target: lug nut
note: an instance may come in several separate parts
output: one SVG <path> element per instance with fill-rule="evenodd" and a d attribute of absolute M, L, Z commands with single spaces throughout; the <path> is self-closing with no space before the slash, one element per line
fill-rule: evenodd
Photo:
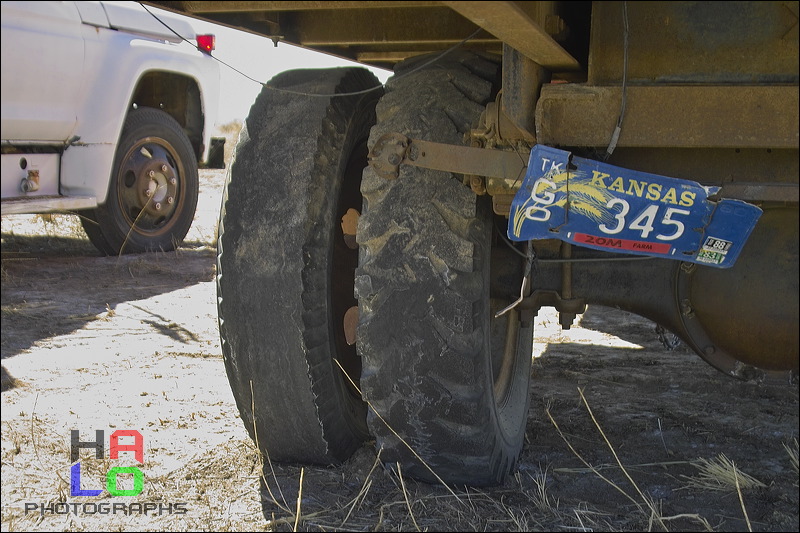
<path fill-rule="evenodd" d="M 151 179 L 152 178 L 155 176 L 155 172 L 152 170 L 151 169 L 148 173 L 148 175 Z"/>
<path fill-rule="evenodd" d="M 167 172 L 168 168 L 165 164 L 161 166 L 162 173 L 163 172 Z"/>
<path fill-rule="evenodd" d="M 171 196 L 167 198 L 167 203 L 169 204 L 173 204 L 174 200 L 174 197 L 171 197 Z"/>
<path fill-rule="evenodd" d="M 173 177 L 169 180 L 171 185 L 176 185 L 177 181 L 176 178 Z"/>
<path fill-rule="evenodd" d="M 154 207 L 155 207 L 156 210 L 160 210 L 161 208 L 161 203 L 156 203 Z"/>
<path fill-rule="evenodd" d="M 150 189 L 146 189 L 144 192 L 145 196 L 148 197 L 152 196 L 152 191 Z"/>

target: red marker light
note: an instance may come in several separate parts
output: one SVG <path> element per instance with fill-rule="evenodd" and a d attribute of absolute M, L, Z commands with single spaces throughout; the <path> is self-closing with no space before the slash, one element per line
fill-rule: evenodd
<path fill-rule="evenodd" d="M 197 35 L 196 38 L 198 49 L 205 53 L 210 54 L 215 48 L 215 35 L 211 34 L 205 34 L 203 35 Z"/>

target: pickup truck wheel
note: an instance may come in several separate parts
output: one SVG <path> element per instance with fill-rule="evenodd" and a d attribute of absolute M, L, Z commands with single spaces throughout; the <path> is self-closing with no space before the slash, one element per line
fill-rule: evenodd
<path fill-rule="evenodd" d="M 397 180 L 384 180 L 368 167 L 361 182 L 365 208 L 359 223 L 360 264 L 355 277 L 359 307 L 358 349 L 362 359 L 362 394 L 374 411 L 368 414 L 368 424 L 377 441 L 383 461 L 390 467 L 400 462 L 403 473 L 425 481 L 475 485 L 498 485 L 514 469 L 523 444 L 528 411 L 532 341 L 532 322 L 522 323 L 514 310 L 496 319 L 493 314 L 510 304 L 519 294 L 525 260 L 506 246 L 499 234 L 507 220 L 494 220 L 489 196 L 477 196 L 456 176 L 442 172 L 402 165 Z M 370 147 L 385 133 L 396 132 L 412 138 L 460 145 L 488 102 L 494 98 L 498 63 L 470 53 L 453 54 L 418 72 L 419 57 L 402 64 L 377 107 L 377 123 L 370 136 Z M 506 276 L 506 289 L 494 287 Z"/>
<path fill-rule="evenodd" d="M 353 281 L 359 255 L 355 243 L 355 224 L 361 209 L 360 180 L 367 161 L 366 141 L 374 119 L 374 107 L 381 93 L 379 81 L 363 68 L 288 71 L 274 77 L 256 99 L 243 128 L 226 180 L 219 226 L 217 282 L 219 324 L 225 367 L 244 424 L 263 454 L 273 461 L 330 464 L 346 460 L 367 438 L 365 407 L 357 387 L 361 366 L 351 336 L 355 334 Z M 354 96 L 330 96 L 339 93 L 357 92 L 372 88 L 377 90 Z M 302 92 L 328 96 L 309 97 Z"/>
<path fill-rule="evenodd" d="M 81 218 L 85 231 L 94 245 L 103 252 L 112 255 L 162 250 L 171 252 L 180 244 L 191 226 L 197 204 L 199 181 L 196 158 L 190 142 L 178 123 L 165 112 L 151 108 L 140 108 L 131 111 L 126 119 L 115 158 L 108 195 L 105 203 Z"/>

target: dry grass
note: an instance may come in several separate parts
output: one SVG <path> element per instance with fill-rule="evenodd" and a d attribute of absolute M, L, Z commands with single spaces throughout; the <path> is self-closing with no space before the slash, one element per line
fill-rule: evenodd
<path fill-rule="evenodd" d="M 590 470 L 604 482 L 627 499 L 636 507 L 638 514 L 647 518 L 651 531 L 654 523 L 659 525 L 662 530 L 669 531 L 653 499 L 643 493 L 621 461 L 617 453 L 594 415 L 582 389 L 578 389 L 580 397 L 594 425 L 602 437 L 603 441 L 612 454 L 620 470 L 635 491 L 635 495 L 631 494 L 592 465 L 580 454 L 562 431 L 548 408 L 546 412 L 550 420 L 564 441 L 576 457 Z"/>
<path fill-rule="evenodd" d="M 38 221 L 43 229 L 45 234 L 50 235 L 70 236 L 76 238 L 83 238 L 84 232 L 80 219 L 80 217 L 69 214 L 38 214 L 33 216 L 34 220 Z"/>
<path fill-rule="evenodd" d="M 440 530 L 444 523 L 449 530 L 524 531 L 551 530 L 580 531 L 615 530 L 621 527 L 611 515 L 582 501 L 564 506 L 550 491 L 550 466 L 516 474 L 511 485 L 498 489 L 483 490 L 423 484 L 404 478 L 400 465 L 381 468 L 380 458 L 366 447 L 340 469 L 305 468 L 268 464 L 266 470 L 258 453 L 259 468 L 270 479 L 262 478 L 262 487 L 267 486 L 268 530 L 341 531 L 365 531 L 369 530 L 410 531 Z M 594 416 L 588 401 L 580 390 L 585 407 L 608 449 L 617 462 L 616 466 L 634 492 L 599 472 L 604 468 L 594 467 L 583 459 L 565 434 L 561 434 L 568 446 L 602 481 L 632 502 L 639 516 L 627 519 L 626 524 L 639 524 L 642 530 L 653 531 L 686 530 L 716 531 L 708 519 L 696 512 L 665 516 L 659 503 L 642 491 Z M 733 479 L 740 492 L 764 485 L 736 469 Z M 336 505 L 322 494 L 332 485 L 337 487 Z M 721 462 L 721 471 L 733 472 L 734 465 Z M 749 529 L 751 525 L 742 501 L 742 509 Z M 683 465 L 687 462 L 670 462 L 661 466 Z M 551 416 L 551 421 L 560 433 L 557 422 Z M 711 468 L 715 476 L 724 475 Z M 713 490 L 706 487 L 695 487 L 701 490 Z M 286 503 L 295 500 L 295 506 Z"/>
<path fill-rule="evenodd" d="M 549 466 L 543 470 L 540 468 L 538 472 L 533 475 L 526 473 L 534 485 L 534 490 L 528 492 L 528 496 L 536 509 L 543 514 L 553 516 L 559 516 L 559 502 L 557 498 L 551 498 L 548 485 L 548 474 Z M 522 481 L 518 476 L 517 481 L 522 489 Z"/>
<path fill-rule="evenodd" d="M 201 450 L 178 469 L 159 475 L 148 475 L 146 490 L 137 500 L 143 503 L 187 502 L 191 512 L 181 516 L 122 518 L 96 522 L 87 518 L 63 524 L 63 529 L 77 531 L 98 529 L 181 530 L 320 531 L 603 531 L 626 530 L 657 531 L 715 531 L 728 529 L 699 513 L 666 514 L 661 503 L 644 491 L 634 473 L 645 467 L 685 467 L 687 462 L 677 462 L 628 465 L 595 414 L 586 395 L 579 389 L 579 399 L 598 436 L 594 444 L 600 444 L 614 460 L 613 464 L 593 465 L 578 448 L 588 442 L 583 434 L 581 443 L 562 429 L 548 405 L 546 414 L 566 445 L 586 467 L 582 473 L 575 469 L 557 469 L 550 465 L 534 467 L 526 465 L 502 487 L 483 489 L 423 484 L 405 477 L 399 465 L 384 466 L 371 444 L 366 445 L 341 467 L 331 468 L 275 464 L 249 439 L 233 440 L 211 449 Z M 48 438 L 47 423 L 34 414 L 26 415 L 27 424 L 3 424 L 3 469 L 24 467 L 28 478 L 46 481 L 51 503 L 76 501 L 69 496 L 69 480 L 52 472 L 68 472 L 66 444 Z M 694 490 L 719 492 L 721 485 L 738 494 L 748 530 L 752 528 L 742 495 L 765 485 L 744 473 L 723 455 L 713 460 L 699 460 L 690 464 L 701 473 L 689 483 Z M 597 490 L 607 489 L 622 495 L 631 505 L 614 510 L 584 501 L 563 501 L 559 496 L 559 482 L 553 480 L 555 470 L 566 484 L 570 477 L 591 473 L 600 481 Z M 8 531 L 40 529 L 30 516 L 3 511 L 3 528 Z M 113 463 L 107 460 L 83 460 L 84 477 L 98 480 Z M 797 444 L 785 447 L 796 472 Z M 157 465 L 148 462 L 143 468 L 154 473 Z M 21 502 L 30 493 L 19 486 Z M 43 523 L 55 526 L 53 517 Z M 107 494 L 97 500 L 112 501 Z"/>
<path fill-rule="evenodd" d="M 179 517 L 151 517 L 147 520 L 129 519 L 96 523 L 84 517 L 83 522 L 63 524 L 64 529 L 76 531 L 110 528 L 171 531 L 188 530 L 313 531 L 424 531 L 436 530 L 487 531 L 610 531 L 619 530 L 666 531 L 726 529 L 698 513 L 665 516 L 660 504 L 645 493 L 604 430 L 584 394 L 580 394 L 586 414 L 591 418 L 600 439 L 617 464 L 593 466 L 578 449 L 574 438 L 563 432 L 550 411 L 551 421 L 566 443 L 598 479 L 613 492 L 622 493 L 631 504 L 622 517 L 584 501 L 561 501 L 551 465 L 523 468 L 503 487 L 481 490 L 473 488 L 430 485 L 405 478 L 400 467 L 385 468 L 378 453 L 368 444 L 341 467 L 331 468 L 271 464 L 269 456 L 260 454 L 251 439 L 235 440 L 198 453 L 177 470 L 146 478 L 147 486 L 138 502 L 187 502 L 191 512 Z M 67 445 L 49 438 L 48 424 L 34 414 L 26 415 L 27 425 L 4 423 L 3 469 L 24 466 L 27 476 L 49 482 L 46 488 L 53 503 L 75 501 L 69 495 L 69 480 L 52 472 L 66 472 Z M 731 461 L 720 459 L 692 463 L 708 477 L 733 479 L 733 492 L 739 485 L 739 494 L 764 485 L 737 469 Z M 39 529 L 31 517 L 4 512 L 3 527 L 8 531 Z M 84 475 L 91 479 L 100 478 L 112 464 L 108 461 L 84 460 Z M 716 484 L 692 487 L 700 491 L 717 491 Z M 144 469 L 151 473 L 156 466 L 148 463 Z M 562 471 L 561 476 L 581 475 Z M 45 524 L 55 525 L 51 517 Z M 614 471 L 622 476 L 611 478 Z"/>
<path fill-rule="evenodd" d="M 268 453 L 257 452 L 258 435 L 255 431 L 256 446 L 253 450 L 255 468 L 262 473 L 260 481 L 262 502 L 268 530 L 298 530 L 375 531 L 416 531 L 441 530 L 444 518 L 448 530 L 526 531 L 563 529 L 585 531 L 612 527 L 604 514 L 585 505 L 561 513 L 558 500 L 549 495 L 547 468 L 525 478 L 518 473 L 514 476 L 517 486 L 486 491 L 468 487 L 456 488 L 444 484 L 431 485 L 404 478 L 400 464 L 381 466 L 380 450 L 375 454 L 370 446 L 365 446 L 341 468 L 336 470 L 308 467 L 296 467 L 272 464 Z M 329 487 L 335 488 L 337 498 L 332 499 L 323 495 Z"/>
<path fill-rule="evenodd" d="M 683 476 L 686 482 L 683 488 L 689 488 L 710 491 L 737 492 L 737 487 L 743 491 L 747 491 L 760 488 L 765 488 L 766 484 L 743 472 L 729 459 L 723 453 L 713 459 L 700 458 L 692 464 L 698 471 L 697 476 Z"/>
<path fill-rule="evenodd" d="M 561 429 L 551 413 L 548 405 L 546 412 L 552 424 L 574 455 L 593 473 L 606 484 L 635 505 L 638 513 L 647 520 L 647 531 L 659 530 L 670 531 L 669 524 L 673 522 L 689 523 L 699 527 L 706 531 L 716 531 L 708 520 L 699 514 L 687 513 L 670 516 L 663 516 L 660 504 L 648 494 L 644 494 L 625 466 L 597 420 L 582 389 L 578 389 L 581 400 L 593 423 L 613 457 L 624 478 L 635 491 L 631 494 L 619 484 L 599 471 L 613 467 L 596 467 L 589 463 L 579 452 Z M 723 453 L 716 458 L 709 460 L 703 458 L 691 463 L 700 473 L 696 476 L 683 476 L 687 483 L 677 489 L 688 488 L 703 491 L 722 491 L 736 493 L 748 532 L 753 530 L 744 499 L 743 492 L 767 488 L 766 484 L 741 471 Z M 552 511 L 545 488 L 545 477 L 543 473 L 539 478 L 534 480 L 538 490 L 532 499 L 539 509 Z M 784 445 L 797 474 L 797 439 L 794 448 Z M 683 462 L 668 462 L 662 466 L 678 464 Z M 585 525 L 582 519 L 580 524 Z"/>
<path fill-rule="evenodd" d="M 795 438 L 792 445 L 783 444 L 784 448 L 789 456 L 790 463 L 794 471 L 795 477 L 795 486 L 798 486 L 798 476 L 800 476 L 800 470 L 798 462 L 798 440 L 799 439 Z"/>
<path fill-rule="evenodd" d="M 2 262 L 34 261 L 38 250 L 51 249 L 55 248 L 78 253 L 95 253 L 95 249 L 90 243 L 83 229 L 79 217 L 73 214 L 38 214 L 34 215 L 6 215 L 2 217 Z M 6 273 L 4 267 L 2 282 L 11 281 Z"/>

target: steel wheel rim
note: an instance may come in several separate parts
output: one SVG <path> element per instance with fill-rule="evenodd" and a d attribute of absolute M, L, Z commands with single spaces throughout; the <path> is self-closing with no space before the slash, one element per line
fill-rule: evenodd
<path fill-rule="evenodd" d="M 137 142 L 125 153 L 118 171 L 117 182 L 118 193 L 117 198 L 119 209 L 127 225 L 139 233 L 153 236 L 167 233 L 171 222 L 183 203 L 183 177 L 185 170 L 176 153 L 169 143 L 162 138 L 148 137 Z"/>

